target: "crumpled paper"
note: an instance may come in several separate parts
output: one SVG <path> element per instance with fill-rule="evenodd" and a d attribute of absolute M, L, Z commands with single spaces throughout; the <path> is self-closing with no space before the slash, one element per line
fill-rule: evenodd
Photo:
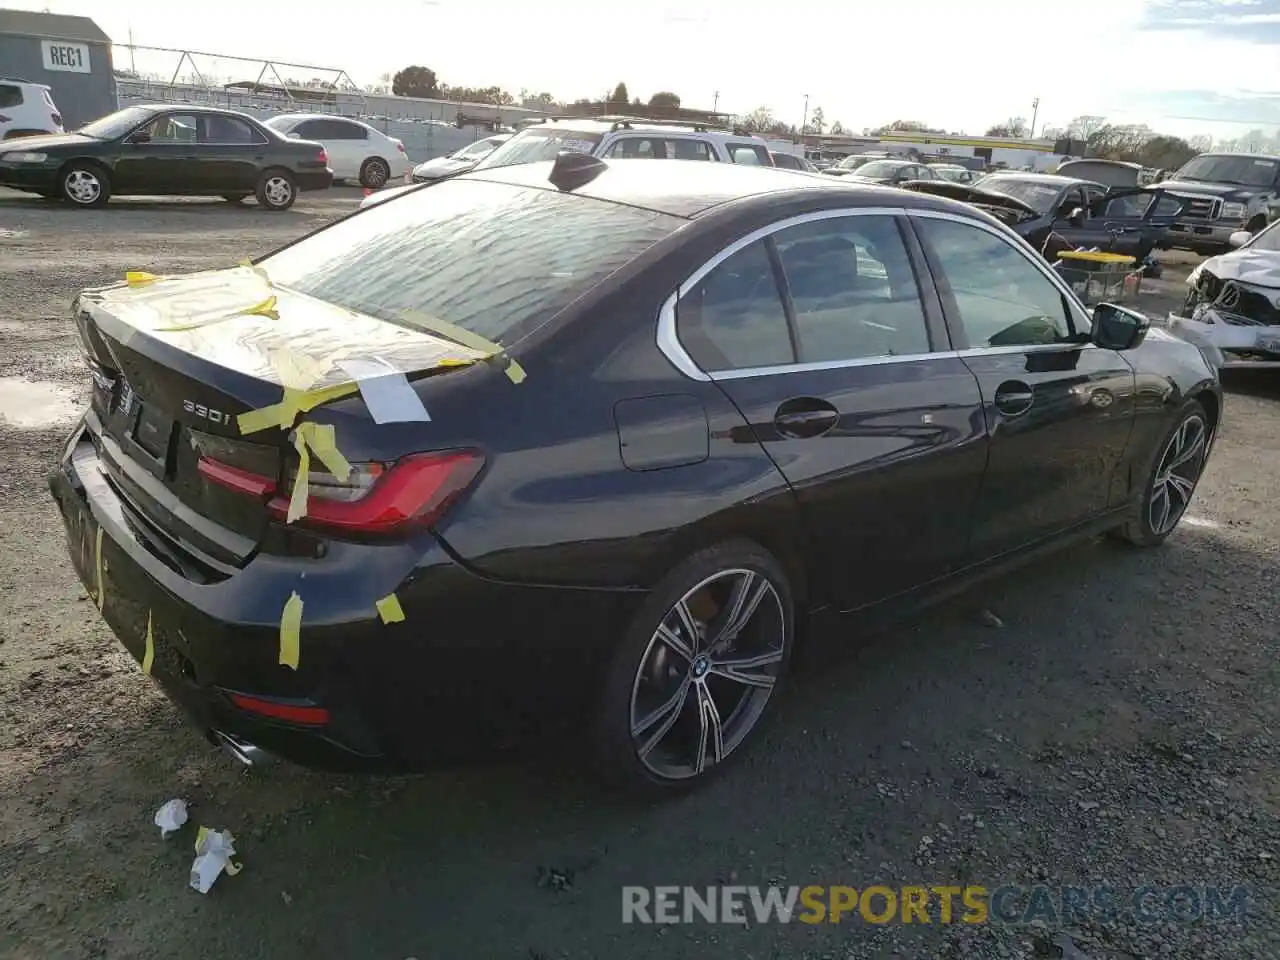
<path fill-rule="evenodd" d="M 216 831 L 200 826 L 195 845 L 197 855 L 191 867 L 190 886 L 202 894 L 208 893 L 219 875 L 224 871 L 229 875 L 235 875 L 241 870 L 242 866 L 229 860 L 235 853 L 233 834 L 228 831 Z"/>
<path fill-rule="evenodd" d="M 160 828 L 163 839 L 180 829 L 188 821 L 188 814 L 185 802 L 181 799 L 173 799 L 168 801 L 159 808 L 154 817 L 154 824 Z"/>

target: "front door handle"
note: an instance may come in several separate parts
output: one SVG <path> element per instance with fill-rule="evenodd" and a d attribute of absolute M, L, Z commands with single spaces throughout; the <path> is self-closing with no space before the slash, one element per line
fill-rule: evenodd
<path fill-rule="evenodd" d="M 832 430 L 839 422 L 839 413 L 835 407 L 828 402 L 819 398 L 803 397 L 786 401 L 777 408 L 774 419 L 774 426 L 780 436 L 791 439 L 803 439 L 821 436 Z"/>
<path fill-rule="evenodd" d="M 1008 418 L 1018 416 L 1028 411 L 1034 403 L 1035 395 L 1030 386 L 1024 382 L 1018 381 L 1006 381 L 1000 385 L 995 394 L 994 403 L 997 409 Z"/>

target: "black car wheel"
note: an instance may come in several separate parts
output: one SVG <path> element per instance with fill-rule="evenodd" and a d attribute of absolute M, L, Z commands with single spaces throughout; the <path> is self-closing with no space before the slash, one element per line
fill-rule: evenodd
<path fill-rule="evenodd" d="M 288 171 L 281 169 L 274 169 L 264 172 L 257 185 L 256 196 L 259 204 L 265 208 L 274 211 L 283 211 L 289 209 L 295 201 L 297 192 L 294 179 Z"/>
<path fill-rule="evenodd" d="M 1140 498 L 1131 509 L 1131 515 L 1124 525 L 1116 531 L 1120 538 L 1134 545 L 1146 547 L 1159 545 L 1174 531 L 1187 510 L 1204 467 L 1212 437 L 1207 412 L 1200 402 L 1193 400 L 1186 403 L 1172 428 L 1159 444 Z"/>
<path fill-rule="evenodd" d="M 251 195 L 247 194 L 229 194 L 223 195 L 223 199 L 230 203 L 243 203 Z"/>
<path fill-rule="evenodd" d="M 607 781 L 617 786 L 651 791 L 692 785 L 718 770 L 760 726 L 786 673 L 794 634 L 792 595 L 785 572 L 768 552 L 749 542 L 732 542 L 700 551 L 674 569 L 650 596 L 636 616 L 614 656 L 603 687 L 595 730 L 598 769 Z"/>
<path fill-rule="evenodd" d="M 87 208 L 102 207 L 110 198 L 110 184 L 105 170 L 93 164 L 74 162 L 62 170 L 60 177 L 61 195 L 76 206 Z"/>
<path fill-rule="evenodd" d="M 387 183 L 390 177 L 390 170 L 388 164 L 380 158 L 374 157 L 366 160 L 360 170 L 360 182 L 363 187 L 370 189 L 379 189 Z"/>

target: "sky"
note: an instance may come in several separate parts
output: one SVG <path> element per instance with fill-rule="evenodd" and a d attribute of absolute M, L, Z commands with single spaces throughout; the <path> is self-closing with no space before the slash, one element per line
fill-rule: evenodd
<path fill-rule="evenodd" d="M 170 0 L 0 0 L 0 5 L 90 16 L 119 44 L 185 49 L 342 69 L 362 86 L 412 63 L 430 66 L 444 83 L 553 93 L 559 100 L 599 96 L 622 80 L 633 97 L 671 89 L 688 105 L 745 114 L 763 105 L 791 124 L 821 106 L 825 120 L 857 130 L 902 119 L 975 134 L 1014 115 L 1030 119 L 1038 97 L 1037 129 L 1065 126 L 1075 115 L 1102 115 L 1117 123 L 1147 122 L 1164 133 L 1237 137 L 1258 126 L 1273 134 L 1280 125 L 1280 0 L 791 0 L 690 0 L 686 3 L 610 0 L 377 0 L 375 21 L 348 4 L 320 5 L 291 0 L 218 0 L 214 3 L 174 3 Z M 137 69 L 172 73 L 178 55 L 137 52 Z M 199 70 L 257 75 L 253 65 L 197 58 Z M 116 47 L 117 67 L 128 66 L 126 49 Z"/>

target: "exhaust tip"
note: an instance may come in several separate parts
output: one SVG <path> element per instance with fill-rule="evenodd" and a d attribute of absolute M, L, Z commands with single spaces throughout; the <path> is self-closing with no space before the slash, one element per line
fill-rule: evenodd
<path fill-rule="evenodd" d="M 250 742 L 220 730 L 211 730 L 209 735 L 212 742 L 239 764 L 248 767 L 262 767 L 270 764 L 273 759 L 270 754 Z"/>

